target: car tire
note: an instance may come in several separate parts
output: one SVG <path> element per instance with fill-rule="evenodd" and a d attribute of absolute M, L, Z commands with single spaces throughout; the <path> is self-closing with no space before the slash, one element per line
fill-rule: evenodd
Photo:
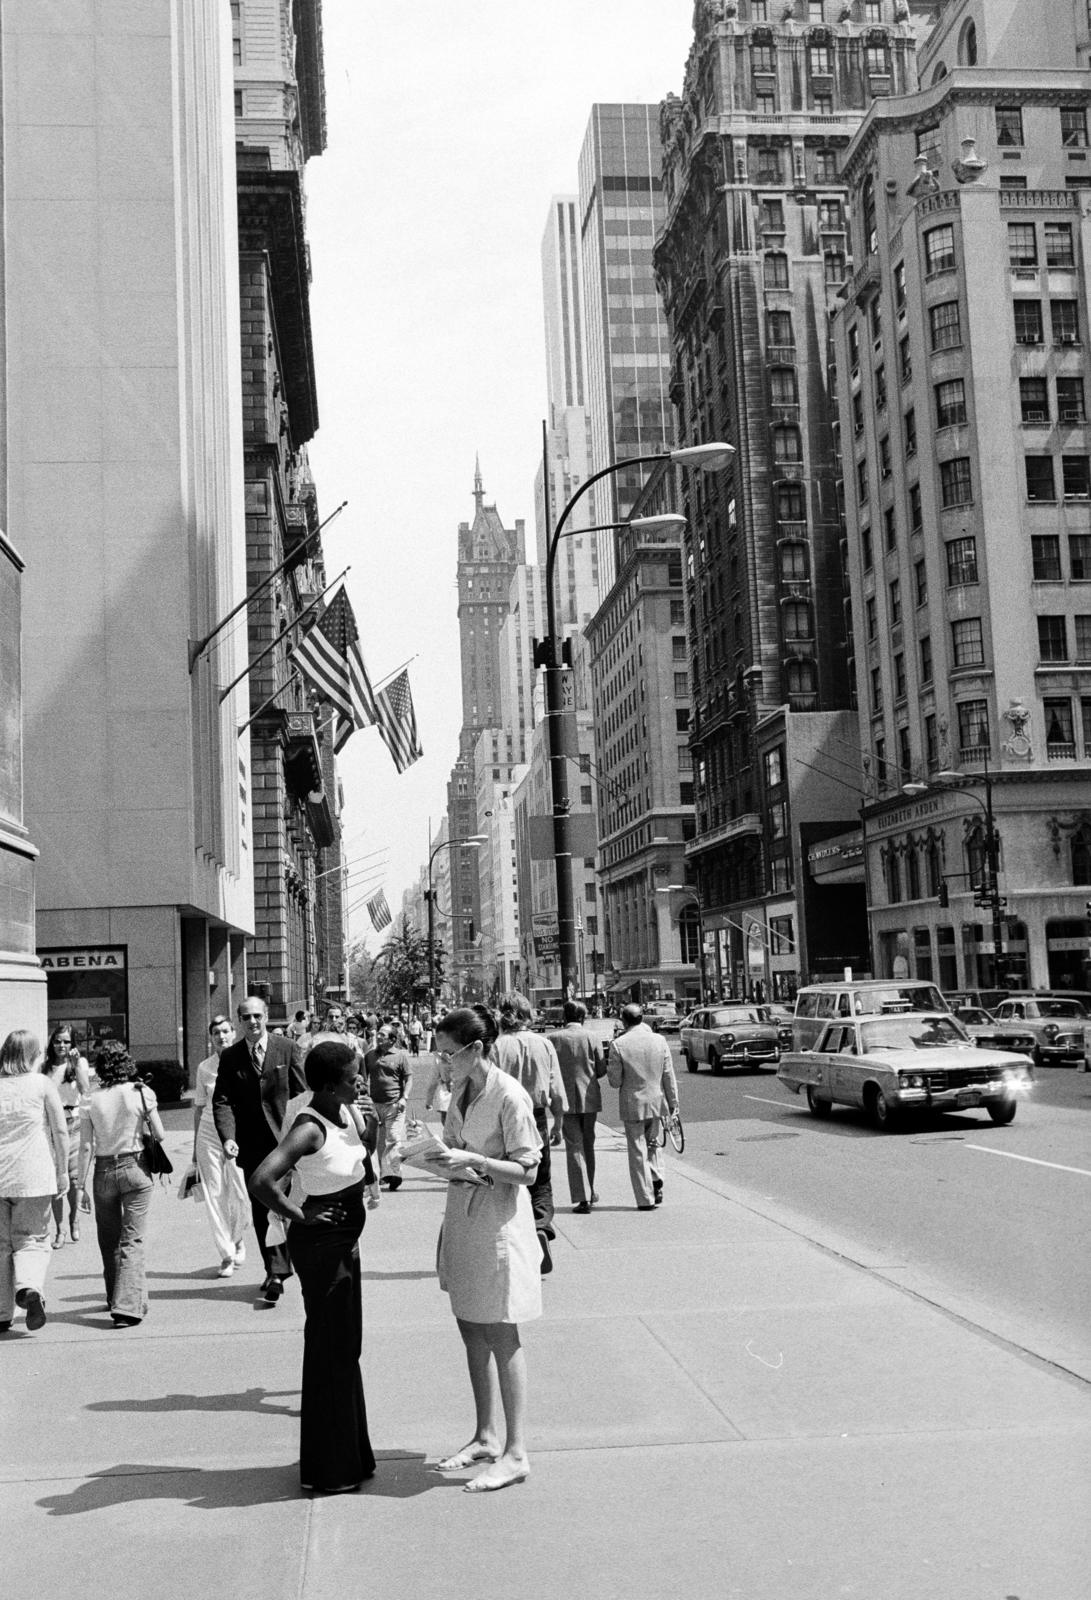
<path fill-rule="evenodd" d="M 809 1111 L 818 1119 L 826 1119 L 831 1116 L 833 1108 L 831 1101 L 820 1096 L 816 1093 L 813 1085 L 806 1085 L 806 1098 Z"/>
<path fill-rule="evenodd" d="M 1015 1119 L 1017 1108 L 1017 1100 L 1012 1096 L 1008 1096 L 999 1102 L 989 1104 L 987 1108 L 989 1116 L 993 1123 L 999 1125 L 1008 1125 Z"/>
<path fill-rule="evenodd" d="M 709 1056 L 709 1062 L 713 1075 L 723 1075 L 724 1069 L 720 1057 L 712 1050 Z"/>
<path fill-rule="evenodd" d="M 698 1062 L 687 1052 L 683 1051 L 683 1057 L 687 1070 L 691 1073 L 696 1073 L 698 1070 Z"/>
<path fill-rule="evenodd" d="M 897 1108 L 892 1106 L 881 1088 L 872 1085 L 866 1099 L 866 1109 L 873 1124 L 880 1132 L 893 1132 L 899 1123 L 899 1114 Z"/>

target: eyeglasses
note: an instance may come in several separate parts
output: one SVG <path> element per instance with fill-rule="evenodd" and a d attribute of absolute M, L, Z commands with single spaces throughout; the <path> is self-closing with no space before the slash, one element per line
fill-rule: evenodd
<path fill-rule="evenodd" d="M 472 1044 L 460 1048 L 459 1050 L 454 1052 L 440 1051 L 435 1052 L 437 1059 L 445 1064 L 448 1064 L 468 1049 L 472 1048 Z"/>

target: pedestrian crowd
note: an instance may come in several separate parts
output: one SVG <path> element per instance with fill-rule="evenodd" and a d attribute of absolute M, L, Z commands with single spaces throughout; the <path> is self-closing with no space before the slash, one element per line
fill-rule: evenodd
<path fill-rule="evenodd" d="M 542 1315 L 542 1278 L 553 1270 L 554 1210 L 551 1151 L 563 1144 L 573 1214 L 587 1216 L 595 1205 L 595 1131 L 604 1077 L 618 1090 L 634 1204 L 646 1212 L 662 1204 L 661 1117 L 677 1109 L 678 1095 L 669 1049 L 635 1005 L 622 1009 L 618 1034 L 605 1051 L 577 1000 L 564 1004 L 563 1025 L 550 1035 L 533 1031 L 531 1004 L 515 992 L 502 996 L 497 1013 L 483 1006 L 459 1007 L 434 1020 L 430 1014 L 352 1017 L 335 1002 L 320 1021 L 300 1010 L 285 1029 L 270 1029 L 266 1003 L 252 994 L 238 1006 L 237 1023 L 220 1014 L 209 1025 L 211 1052 L 196 1070 L 192 1161 L 178 1186 L 203 1202 L 222 1279 L 245 1260 L 245 1236 L 252 1227 L 263 1263 L 262 1300 L 275 1307 L 292 1275 L 299 1278 L 305 1313 L 299 1476 L 303 1489 L 337 1494 L 355 1489 L 375 1473 L 360 1367 L 362 1322 L 359 1240 L 382 1187 L 397 1192 L 407 1162 L 447 1181 L 436 1265 L 464 1346 L 476 1421 L 469 1441 L 437 1463 L 441 1472 L 480 1468 L 464 1487 L 479 1494 L 526 1479 L 526 1367 L 519 1326 Z M 134 1328 L 148 1312 L 144 1249 L 157 1173 L 168 1170 L 157 1102 L 123 1043 L 103 1042 L 87 1062 L 64 1026 L 54 1029 L 44 1053 L 33 1034 L 17 1029 L 0 1045 L 0 1333 L 10 1332 L 18 1307 L 31 1333 L 46 1324 L 46 1274 L 53 1250 L 80 1239 L 80 1215 L 93 1211 L 108 1311 L 116 1329 Z M 423 1107 L 442 1119 L 442 1139 L 424 1137 L 407 1119 L 415 1059 L 423 1050 L 433 1056 Z"/>

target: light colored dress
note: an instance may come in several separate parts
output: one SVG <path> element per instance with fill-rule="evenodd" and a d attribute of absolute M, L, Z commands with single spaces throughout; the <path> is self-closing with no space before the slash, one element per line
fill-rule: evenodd
<path fill-rule="evenodd" d="M 541 1316 L 541 1249 L 537 1236 L 529 1191 L 526 1186 L 495 1180 L 491 1188 L 455 1181 L 448 1183 L 446 1209 L 436 1257 L 440 1286 L 449 1294 L 454 1315 L 462 1321 L 482 1323 L 522 1323 Z M 537 1160 L 541 1147 L 529 1095 L 511 1076 L 490 1064 L 482 1092 L 463 1115 L 461 1092 L 452 1099 L 444 1124 L 444 1140 L 450 1148 L 467 1149 L 496 1160 Z"/>
<path fill-rule="evenodd" d="M 217 1254 L 222 1261 L 233 1259 L 236 1247 L 251 1224 L 252 1214 L 244 1176 L 238 1162 L 227 1158 L 213 1120 L 212 1101 L 220 1060 L 213 1054 L 199 1064 L 196 1076 L 194 1107 L 201 1110 L 195 1143 L 196 1159 L 206 1208 Z"/>

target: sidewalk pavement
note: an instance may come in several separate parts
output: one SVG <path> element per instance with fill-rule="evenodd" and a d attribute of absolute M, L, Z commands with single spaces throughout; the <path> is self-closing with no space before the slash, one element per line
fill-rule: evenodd
<path fill-rule="evenodd" d="M 105 1314 L 94 1226 L 52 1258 L 46 1329 L 29 1336 L 20 1321 L 0 1342 L 0 1522 L 6 1590 L 57 1600 L 186 1600 L 198 1596 L 298 1600 L 377 1595 L 615 1599 L 678 1592 L 697 1600 L 1079 1600 L 1091 1594 L 1091 1412 L 1089 1387 L 804 1238 L 762 1210 L 763 1202 L 709 1178 L 668 1153 L 665 1205 L 647 1214 L 633 1208 L 622 1139 L 600 1124 L 599 1207 L 586 1218 L 570 1214 L 562 1159 L 554 1165 L 558 1236 L 543 1318 L 525 1329 L 530 1383 L 531 1478 L 500 1494 L 471 1497 L 429 1465 L 470 1436 L 473 1416 L 461 1342 L 433 1270 L 443 1188 L 413 1171 L 368 1219 L 364 1237 L 365 1387 L 379 1474 L 355 1497 L 303 1497 L 296 1472 L 302 1307 L 295 1283 L 275 1309 L 257 1302 L 258 1250 L 231 1280 L 218 1280 L 204 1210 L 158 1192 L 149 1237 L 151 1313 L 140 1328 L 115 1332 Z M 168 1112 L 169 1148 L 180 1176 L 189 1148 L 189 1112 Z"/>

